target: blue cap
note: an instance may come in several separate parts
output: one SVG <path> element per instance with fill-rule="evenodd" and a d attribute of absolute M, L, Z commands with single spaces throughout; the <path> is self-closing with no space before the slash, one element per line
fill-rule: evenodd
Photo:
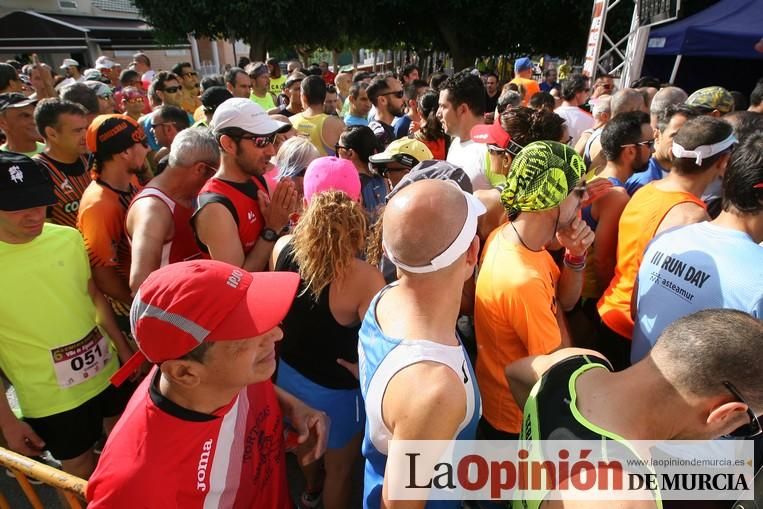
<path fill-rule="evenodd" d="M 516 60 L 514 64 L 514 73 L 518 73 L 524 70 L 531 69 L 533 68 L 533 64 L 532 60 L 528 57 L 523 57 Z"/>

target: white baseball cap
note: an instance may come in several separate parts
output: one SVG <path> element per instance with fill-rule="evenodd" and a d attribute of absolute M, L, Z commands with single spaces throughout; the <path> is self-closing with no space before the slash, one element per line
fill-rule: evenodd
<path fill-rule="evenodd" d="M 116 65 L 112 60 L 105 56 L 101 56 L 99 57 L 98 57 L 95 63 L 95 67 L 96 69 L 101 68 L 111 69 L 112 68 Z"/>
<path fill-rule="evenodd" d="M 216 133 L 226 129 L 237 128 L 252 134 L 266 136 L 275 133 L 285 132 L 291 129 L 291 124 L 274 120 L 257 104 L 247 98 L 230 98 L 219 105 L 214 114 L 211 123 L 211 127 Z"/>
<path fill-rule="evenodd" d="M 73 66 L 77 66 L 77 68 L 80 64 L 75 60 L 70 58 L 65 58 L 67 59 L 64 59 L 62 64 L 59 69 L 66 69 L 69 67 Z"/>

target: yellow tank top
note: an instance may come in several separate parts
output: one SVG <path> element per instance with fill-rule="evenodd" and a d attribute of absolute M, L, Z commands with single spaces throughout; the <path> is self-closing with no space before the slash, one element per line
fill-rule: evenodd
<path fill-rule="evenodd" d="M 323 125 L 328 116 L 327 114 L 323 113 L 313 116 L 305 116 L 304 112 L 291 116 L 290 120 L 295 129 L 303 136 L 307 137 L 322 156 L 334 156 L 335 152 L 334 147 L 328 146 L 322 136 Z"/>

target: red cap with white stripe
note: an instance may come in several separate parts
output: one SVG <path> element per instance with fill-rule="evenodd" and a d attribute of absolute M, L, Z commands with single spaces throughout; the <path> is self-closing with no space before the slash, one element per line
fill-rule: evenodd
<path fill-rule="evenodd" d="M 113 385 L 120 385 L 146 360 L 155 363 L 181 358 L 205 341 L 219 341 L 243 339 L 261 335 L 276 327 L 286 315 L 294 299 L 299 283 L 299 274 L 287 272 L 249 273 L 238 267 L 223 262 L 210 260 L 195 260 L 167 265 L 152 273 L 144 282 L 134 298 L 130 314 L 131 329 L 140 350 L 111 378 Z"/>

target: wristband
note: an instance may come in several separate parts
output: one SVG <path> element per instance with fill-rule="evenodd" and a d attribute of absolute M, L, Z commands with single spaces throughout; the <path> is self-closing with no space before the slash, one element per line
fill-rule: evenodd
<path fill-rule="evenodd" d="M 573 264 L 571 263 L 565 258 L 563 262 L 565 266 L 566 267 L 571 270 L 575 272 L 582 272 L 586 267 L 586 263 L 584 262 L 580 264 Z"/>
<path fill-rule="evenodd" d="M 579 256 L 573 255 L 569 250 L 565 250 L 564 261 L 566 264 L 575 265 L 585 264 L 586 260 L 586 252 Z"/>

